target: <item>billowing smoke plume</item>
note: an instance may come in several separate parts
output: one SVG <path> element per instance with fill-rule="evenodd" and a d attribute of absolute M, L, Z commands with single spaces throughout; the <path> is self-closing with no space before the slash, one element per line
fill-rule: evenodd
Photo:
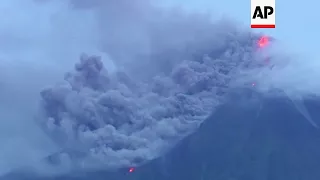
<path fill-rule="evenodd" d="M 28 150 L 37 154 L 40 146 L 44 155 L 27 160 L 20 158 L 15 159 L 20 164 L 33 164 L 48 156 L 52 157 L 58 154 L 65 154 L 74 167 L 107 169 L 139 165 L 162 155 L 188 134 L 192 133 L 226 98 L 233 89 L 255 85 L 254 89 L 265 94 L 275 89 L 289 90 L 303 96 L 317 92 L 318 84 L 313 81 L 318 71 L 312 71 L 297 76 L 295 72 L 302 73 L 313 67 L 314 63 L 300 64 L 296 61 L 290 61 L 276 53 L 270 59 L 275 66 L 265 66 L 264 61 L 269 52 L 259 51 L 256 43 L 260 36 L 240 27 L 234 23 L 226 20 L 214 22 L 209 17 L 199 14 L 192 14 L 179 11 L 158 8 L 155 2 L 144 0 L 133 1 L 129 0 L 72 0 L 68 1 L 32 0 L 12 0 L 0 2 L 5 8 L 8 16 L 12 16 L 11 22 L 1 21 L 0 32 L 1 41 L 0 45 L 1 65 L 7 71 L 2 71 L 1 82 L 6 88 L 1 91 L 2 102 L 15 108 L 21 117 L 2 122 L 1 127 L 8 127 L 6 123 L 19 124 L 29 124 L 27 133 L 34 132 L 39 126 L 31 126 L 34 119 L 30 115 L 38 98 L 34 98 L 35 93 L 40 99 L 40 108 L 36 115 L 36 122 L 57 145 L 59 150 L 46 150 L 42 139 L 36 139 L 37 145 Z M 31 155 L 14 150 L 10 157 L 15 157 L 19 154 Z M 17 149 L 22 151 L 21 143 L 17 143 Z M 25 136 L 27 131 L 19 131 L 21 136 Z M 51 85 L 41 91 L 42 86 Z M 67 72 L 62 79 L 62 71 Z M 77 62 L 72 70 L 73 62 Z M 2 108 L 2 112 L 8 112 Z"/>
<path fill-rule="evenodd" d="M 90 162 L 96 162 L 104 168 L 108 167 L 113 168 L 135 166 L 158 157 L 169 149 L 182 138 L 191 133 L 205 120 L 224 99 L 235 79 L 242 75 L 242 71 L 259 67 L 259 59 L 256 55 L 258 36 L 225 22 L 214 23 L 207 19 L 176 12 L 176 16 L 164 11 L 143 11 L 144 15 L 139 16 L 131 9 L 124 9 L 132 6 L 123 2 L 115 3 L 110 0 L 111 5 L 122 6 L 111 8 L 118 16 L 103 13 L 104 19 L 99 19 L 99 28 L 105 32 L 102 37 L 103 41 L 100 45 L 101 49 L 108 53 L 120 68 L 110 73 L 99 56 L 83 54 L 72 72 L 67 73 L 63 82 L 41 91 L 43 116 L 39 118 L 41 125 L 64 150 L 72 152 L 81 152 L 77 159 L 87 165 Z M 92 10 L 98 14 L 102 12 L 111 13 L 90 6 L 88 10 Z M 83 6 L 75 3 L 75 7 Z M 143 12 L 137 10 L 138 14 Z"/>

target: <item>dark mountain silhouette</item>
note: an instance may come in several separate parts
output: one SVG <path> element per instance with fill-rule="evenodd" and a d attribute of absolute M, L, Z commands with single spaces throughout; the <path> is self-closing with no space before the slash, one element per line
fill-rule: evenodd
<path fill-rule="evenodd" d="M 184 139 L 165 155 L 136 168 L 134 172 L 129 173 L 127 168 L 111 172 L 106 172 L 74 173 L 78 175 L 50 178 L 44 179 L 69 180 L 102 180 L 106 179 L 111 180 L 175 180 L 179 179 L 196 180 L 304 180 L 320 180 L 320 131 L 310 125 L 295 109 L 288 100 L 282 99 L 271 99 L 264 100 L 263 104 L 256 103 L 245 108 L 237 104 L 230 103 L 220 107 L 215 114 L 203 123 L 198 131 Z M 320 106 L 318 102 L 310 101 L 305 103 L 314 119 L 318 118 L 317 112 Z M 35 179 L 35 177 L 19 174 L 13 174 L 3 178 L 7 180 L 12 179 L 16 180 Z"/>

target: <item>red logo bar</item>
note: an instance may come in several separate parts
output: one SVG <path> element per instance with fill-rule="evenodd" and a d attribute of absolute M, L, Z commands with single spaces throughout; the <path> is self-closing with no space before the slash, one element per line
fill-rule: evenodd
<path fill-rule="evenodd" d="M 275 24 L 251 24 L 251 28 L 275 28 Z"/>

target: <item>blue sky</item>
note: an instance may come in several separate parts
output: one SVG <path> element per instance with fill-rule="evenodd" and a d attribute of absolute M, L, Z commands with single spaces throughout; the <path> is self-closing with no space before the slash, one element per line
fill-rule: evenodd
<path fill-rule="evenodd" d="M 320 5 L 320 2 L 315 0 L 294 1 L 288 0 L 276 0 L 276 29 L 260 29 L 255 31 L 264 32 L 277 38 L 284 44 L 295 52 L 311 58 L 320 58 L 318 50 L 320 39 L 320 23 L 316 23 L 313 16 L 317 16 L 318 11 L 319 11 L 317 7 Z M 164 0 L 165 4 L 172 5 L 180 5 L 188 9 L 212 13 L 212 14 L 220 16 L 225 16 L 233 18 L 244 24 L 250 25 L 250 0 L 241 1 L 229 0 L 220 1 L 200 0 Z M 301 10 L 301 13 L 294 13 L 300 10 Z"/>

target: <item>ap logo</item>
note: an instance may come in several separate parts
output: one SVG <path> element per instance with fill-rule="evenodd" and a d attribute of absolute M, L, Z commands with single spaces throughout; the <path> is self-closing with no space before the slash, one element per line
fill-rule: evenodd
<path fill-rule="evenodd" d="M 275 28 L 275 0 L 251 0 L 251 28 Z"/>

